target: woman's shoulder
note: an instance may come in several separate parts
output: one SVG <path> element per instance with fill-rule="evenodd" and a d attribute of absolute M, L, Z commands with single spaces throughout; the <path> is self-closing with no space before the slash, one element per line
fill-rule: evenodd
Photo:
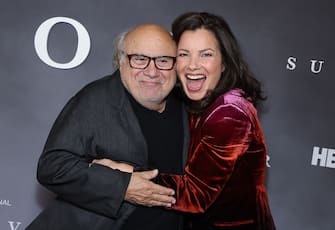
<path fill-rule="evenodd" d="M 203 133 L 207 135 L 212 133 L 221 132 L 220 130 L 229 130 L 231 131 L 237 129 L 241 130 L 245 130 L 249 129 L 252 125 L 254 121 L 253 117 L 256 111 L 251 103 L 248 99 L 244 97 L 243 91 L 238 89 L 233 89 L 219 96 L 203 115 L 203 121 L 202 125 Z"/>
<path fill-rule="evenodd" d="M 216 99 L 210 107 L 208 113 L 213 115 L 215 113 L 221 113 L 221 115 L 229 113 L 230 114 L 235 114 L 235 116 L 240 113 L 241 115 L 243 114 L 249 117 L 253 114 L 257 113 L 255 108 L 252 103 L 251 99 L 245 97 L 244 94 L 243 90 L 239 89 L 232 89 L 221 95 Z"/>
<path fill-rule="evenodd" d="M 241 89 L 232 89 L 223 94 L 220 95 L 214 102 L 214 103 L 216 106 L 223 105 L 227 105 L 231 104 L 242 108 L 246 106 L 249 107 L 254 107 L 252 102 L 250 98 L 246 98 L 244 95 L 244 91 Z"/>

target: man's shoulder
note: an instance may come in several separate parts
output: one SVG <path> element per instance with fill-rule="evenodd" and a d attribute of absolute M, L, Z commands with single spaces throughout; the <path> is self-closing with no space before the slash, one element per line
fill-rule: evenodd
<path fill-rule="evenodd" d="M 72 99 L 80 103 L 87 105 L 94 105 L 96 106 L 101 105 L 108 104 L 116 106 L 120 106 L 124 97 L 124 89 L 118 72 L 113 73 L 115 74 L 105 76 L 89 83 L 86 85 L 75 94 Z"/>
<path fill-rule="evenodd" d="M 121 89 L 122 86 L 119 73 L 117 72 L 114 73 L 100 78 L 89 83 L 82 88 L 78 93 L 104 93 L 107 91 L 111 93 L 112 93 Z"/>

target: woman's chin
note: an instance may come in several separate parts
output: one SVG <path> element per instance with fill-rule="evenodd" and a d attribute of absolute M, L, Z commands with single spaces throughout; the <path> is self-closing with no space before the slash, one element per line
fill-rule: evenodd
<path fill-rule="evenodd" d="M 198 101 L 204 98 L 204 94 L 203 93 L 199 91 L 197 92 L 191 91 L 193 92 L 187 91 L 186 94 L 189 99 L 194 101 Z"/>

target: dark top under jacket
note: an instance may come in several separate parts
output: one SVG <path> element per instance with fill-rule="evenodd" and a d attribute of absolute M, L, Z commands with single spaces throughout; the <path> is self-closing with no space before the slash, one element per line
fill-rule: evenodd
<path fill-rule="evenodd" d="M 147 109 L 136 102 L 134 98 L 129 95 L 132 106 L 138 119 L 148 147 L 148 166 L 151 168 L 157 168 L 161 172 L 182 174 L 182 168 L 181 155 L 183 144 L 183 133 L 180 127 L 182 127 L 182 113 L 181 100 L 177 100 L 172 94 L 167 99 L 167 103 L 164 111 L 160 113 L 156 111 Z M 130 216 L 121 230 L 168 230 L 175 229 L 179 222 L 180 212 L 170 210 L 160 207 L 150 207 L 138 206 L 134 212 Z"/>

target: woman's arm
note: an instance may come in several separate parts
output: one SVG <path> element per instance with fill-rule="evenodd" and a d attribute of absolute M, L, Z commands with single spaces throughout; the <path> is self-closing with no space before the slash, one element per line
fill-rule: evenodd
<path fill-rule="evenodd" d="M 192 152 L 189 152 L 189 159 L 185 168 L 185 175 L 160 174 L 157 178 L 157 182 L 162 185 L 175 189 L 177 202 L 172 208 L 180 211 L 192 213 L 204 213 L 210 205 L 214 202 L 228 181 L 234 169 L 235 164 L 240 155 L 244 153 L 249 146 L 251 135 L 251 123 L 247 115 L 234 105 L 225 105 L 216 109 L 204 123 L 201 132 L 201 139 Z"/>

